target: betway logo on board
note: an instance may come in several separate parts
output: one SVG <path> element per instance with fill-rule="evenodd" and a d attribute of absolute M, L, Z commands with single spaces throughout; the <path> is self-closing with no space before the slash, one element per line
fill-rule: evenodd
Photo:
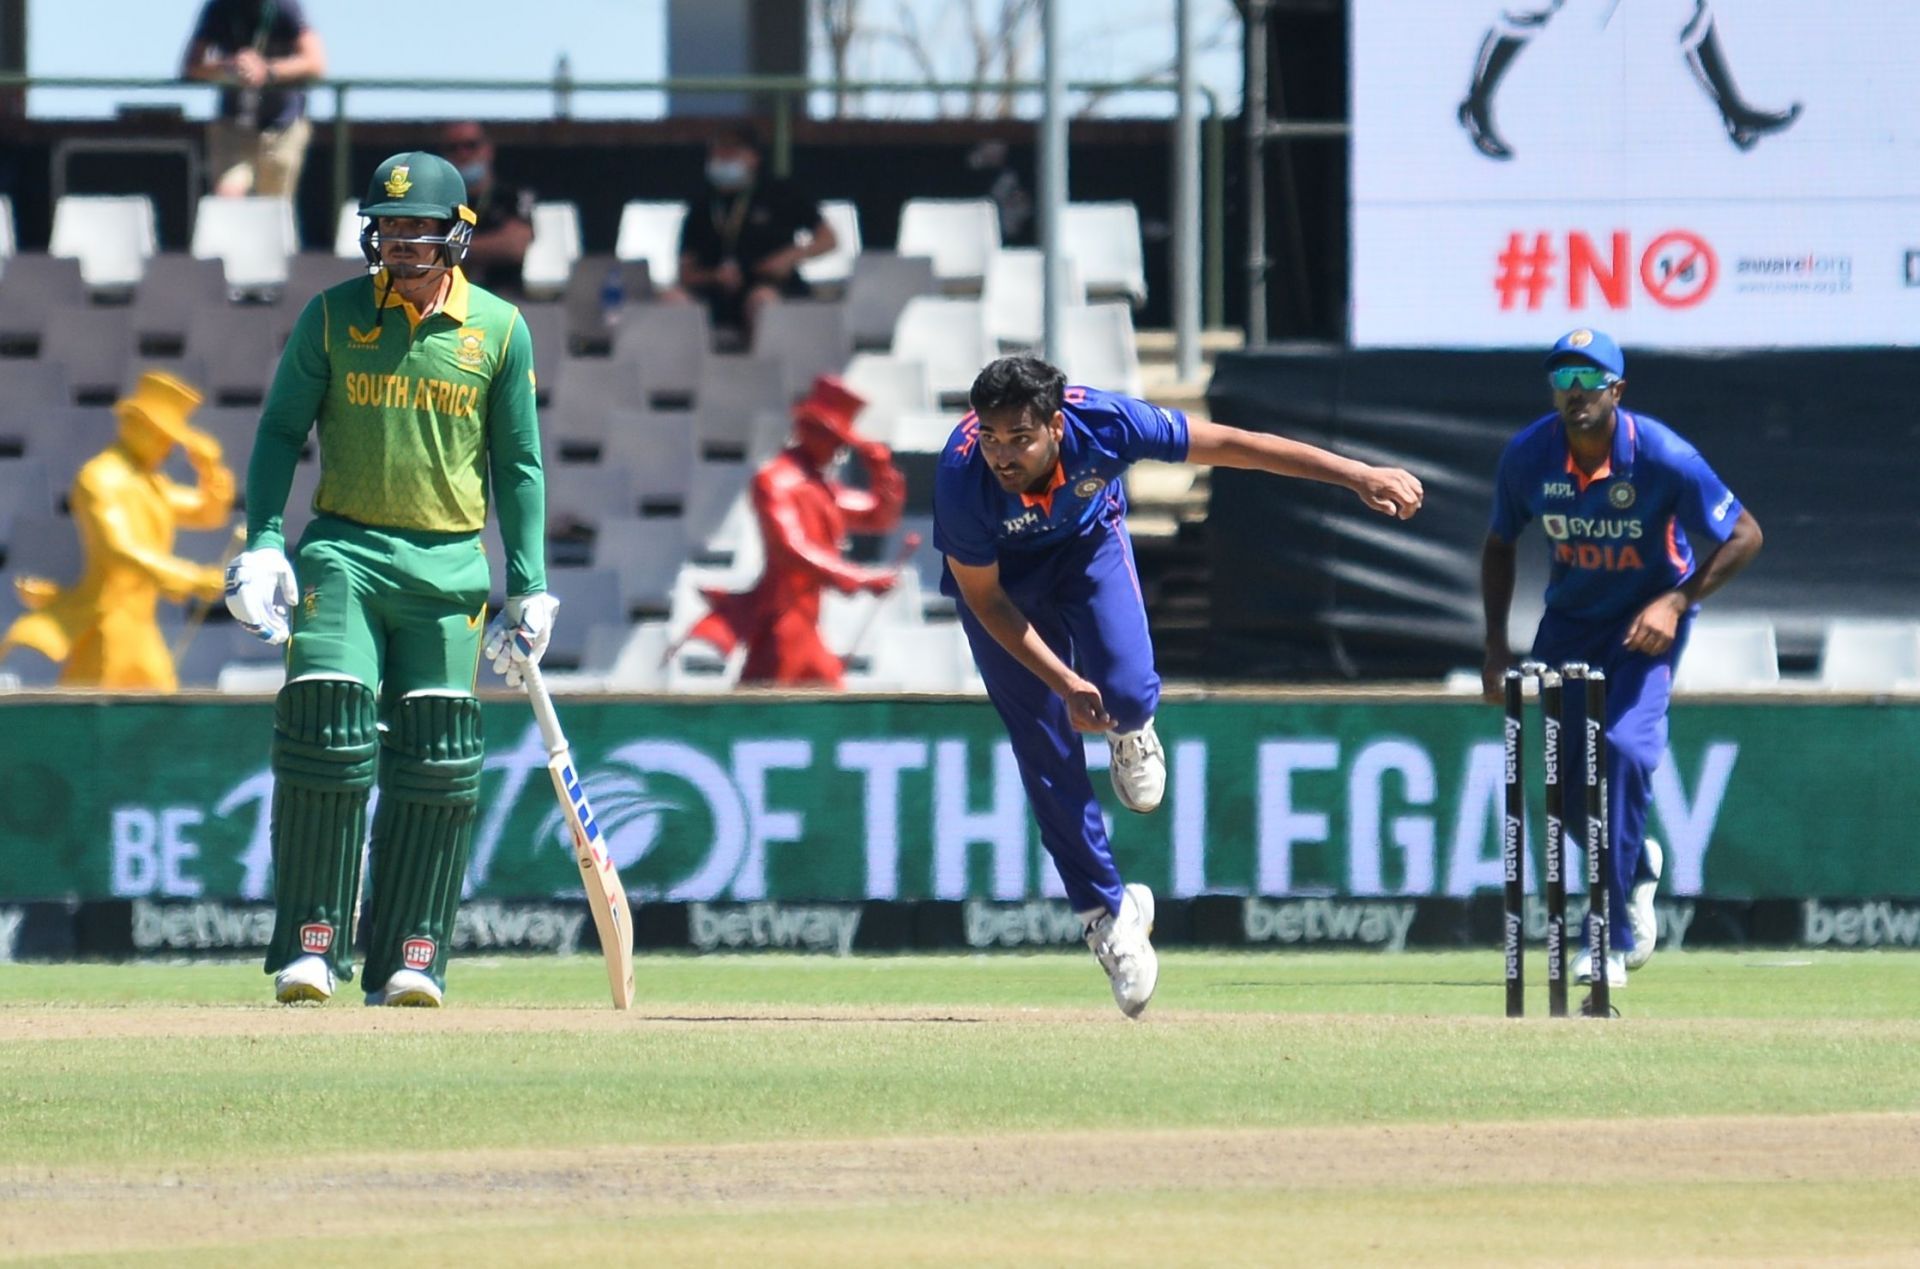
<path fill-rule="evenodd" d="M 970 900 L 964 907 L 964 937 L 968 947 L 979 949 L 994 947 L 1042 947 L 1077 944 L 1083 941 L 1084 929 L 1079 919 L 1066 903 L 1031 902 L 1015 905 L 1000 905 Z"/>
<path fill-rule="evenodd" d="M 701 952 L 774 949 L 849 954 L 862 916 L 858 907 L 842 905 L 805 905 L 764 902 L 739 906 L 692 903 L 688 912 L 690 944 Z"/>
<path fill-rule="evenodd" d="M 1920 904 L 1902 904 L 1884 901 L 1867 901 L 1855 904 L 1834 904 L 1810 898 L 1803 903 L 1802 942 L 1809 946 L 1920 948 Z"/>
<path fill-rule="evenodd" d="M 1315 899 L 1273 901 L 1250 898 L 1242 903 L 1242 931 L 1248 943 L 1311 944 L 1353 944 L 1395 952 L 1403 950 L 1415 915 L 1415 904 Z"/>

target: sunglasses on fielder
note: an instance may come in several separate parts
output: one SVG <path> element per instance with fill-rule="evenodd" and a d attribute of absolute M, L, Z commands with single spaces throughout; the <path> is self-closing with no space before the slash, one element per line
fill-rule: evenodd
<path fill-rule="evenodd" d="M 1619 381 L 1612 373 L 1598 367 L 1584 364 L 1556 366 L 1550 370 L 1548 376 L 1551 384 L 1557 390 L 1565 391 L 1577 388 L 1586 391 L 1599 391 Z"/>

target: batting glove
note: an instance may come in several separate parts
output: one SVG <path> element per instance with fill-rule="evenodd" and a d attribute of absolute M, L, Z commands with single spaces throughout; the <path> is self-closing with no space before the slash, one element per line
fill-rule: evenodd
<path fill-rule="evenodd" d="M 507 686 L 518 689 L 523 683 L 522 667 L 528 664 L 539 664 L 549 644 L 555 617 L 560 601 L 552 595 L 541 593 L 509 598 L 501 614 L 489 625 L 483 654 L 491 659 L 493 671 L 504 675 Z"/>
<path fill-rule="evenodd" d="M 290 637 L 289 614 L 298 597 L 297 584 L 293 568 L 283 552 L 276 547 L 244 551 L 230 562 L 224 575 L 224 599 L 229 612 L 245 630 L 269 644 L 284 644 Z"/>

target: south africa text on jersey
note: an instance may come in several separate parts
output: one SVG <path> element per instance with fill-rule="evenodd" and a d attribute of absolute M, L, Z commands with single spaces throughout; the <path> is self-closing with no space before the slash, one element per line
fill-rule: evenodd
<path fill-rule="evenodd" d="M 377 374 L 366 372 L 348 372 L 345 377 L 347 400 L 352 405 L 392 409 L 410 409 L 460 417 L 475 417 L 481 389 L 479 385 L 451 382 L 440 379 L 400 374 Z"/>

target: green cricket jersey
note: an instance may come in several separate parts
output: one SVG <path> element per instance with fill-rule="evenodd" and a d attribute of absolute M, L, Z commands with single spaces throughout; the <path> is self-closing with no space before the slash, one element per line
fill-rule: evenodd
<path fill-rule="evenodd" d="M 249 548 L 284 547 L 283 513 L 300 451 L 316 421 L 322 468 L 313 510 L 368 526 L 433 534 L 470 535 L 484 528 L 490 488 L 498 503 L 509 595 L 544 591 L 544 482 L 539 445 L 531 339 L 516 307 L 472 284 L 456 269 L 444 307 L 424 319 L 387 287 L 384 273 L 329 288 L 309 303 L 292 331 L 264 407 L 248 475 Z"/>

